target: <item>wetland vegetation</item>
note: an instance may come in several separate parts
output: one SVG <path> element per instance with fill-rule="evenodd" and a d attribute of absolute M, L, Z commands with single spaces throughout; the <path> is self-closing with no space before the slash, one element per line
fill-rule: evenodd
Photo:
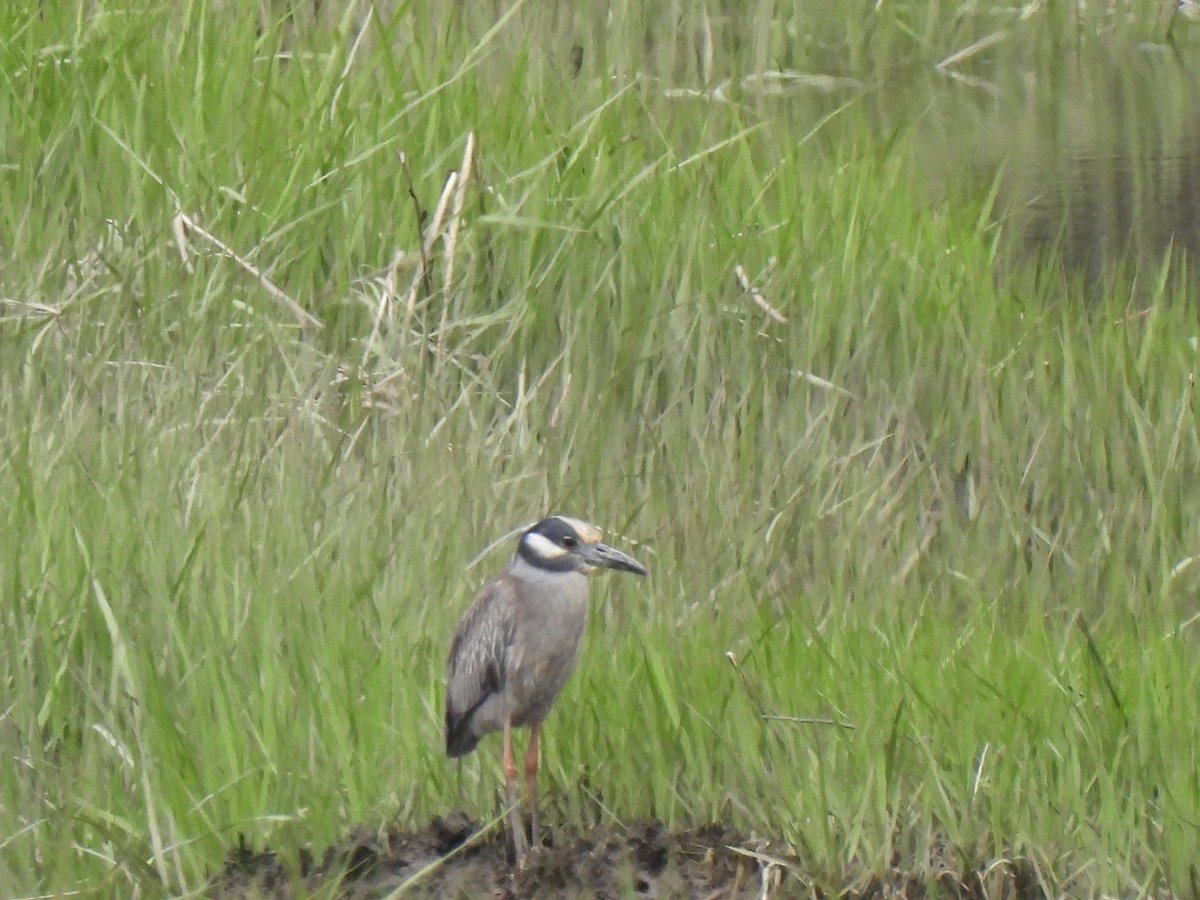
<path fill-rule="evenodd" d="M 543 817 L 567 847 L 598 833 L 634 848 L 618 873 L 671 861 L 663 895 L 692 886 L 688 847 L 729 877 L 706 888 L 791 895 L 1196 896 L 1200 891 L 1200 443 L 1195 265 L 1195 26 L 1172 4 L 1102 3 L 798 2 L 604 3 L 32 3 L 0 8 L 0 747 L 0 894 L 23 897 L 202 895 L 230 857 L 273 865 L 346 840 L 385 858 L 389 833 L 444 851 L 497 813 L 497 754 L 478 753 L 459 770 L 441 755 L 441 691 L 447 641 L 474 588 L 511 552 L 508 529 L 557 510 L 598 522 L 653 571 L 646 583 L 599 581 L 583 657 L 544 732 Z M 512 892 L 534 889 L 484 841 Z M 301 884 L 300 863 L 278 870 L 280 892 Z"/>

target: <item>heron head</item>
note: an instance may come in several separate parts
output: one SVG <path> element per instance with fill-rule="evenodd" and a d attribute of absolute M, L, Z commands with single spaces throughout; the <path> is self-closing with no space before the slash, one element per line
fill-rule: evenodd
<path fill-rule="evenodd" d="M 608 568 L 643 575 L 649 574 L 646 568 L 627 554 L 601 542 L 602 531 L 594 525 L 579 519 L 557 515 L 542 519 L 523 533 L 518 548 L 518 555 L 531 565 L 553 571 L 576 571 L 587 574 L 599 568 Z"/>

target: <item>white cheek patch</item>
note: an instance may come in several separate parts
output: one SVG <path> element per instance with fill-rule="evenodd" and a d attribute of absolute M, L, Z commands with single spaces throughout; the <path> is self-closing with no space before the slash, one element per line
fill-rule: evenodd
<path fill-rule="evenodd" d="M 599 542 L 602 536 L 602 530 L 592 524 L 576 518 L 565 516 L 555 516 L 570 526 L 584 543 L 593 544 Z"/>
<path fill-rule="evenodd" d="M 527 533 L 523 539 L 524 543 L 533 553 L 537 558 L 548 560 L 559 558 L 567 554 L 567 550 L 561 547 L 539 533 Z"/>

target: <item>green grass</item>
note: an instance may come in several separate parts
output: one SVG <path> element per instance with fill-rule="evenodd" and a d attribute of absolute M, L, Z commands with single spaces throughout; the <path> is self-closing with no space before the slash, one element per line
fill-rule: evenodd
<path fill-rule="evenodd" d="M 715 1 L 679 17 L 668 4 L 611 4 L 580 12 L 531 3 L 367 16 L 361 4 L 262 21 L 230 4 L 9 4 L 0 18 L 0 413 L 0 819 L 0 882 L 15 896 L 197 892 L 239 835 L 283 849 L 329 843 L 354 821 L 418 823 L 457 806 L 490 817 L 500 773 L 494 740 L 459 771 L 440 754 L 441 677 L 449 637 L 473 590 L 506 560 L 510 544 L 466 565 L 509 527 L 554 509 L 593 519 L 653 570 L 650 580 L 599 579 L 585 657 L 546 728 L 546 805 L 550 822 L 622 822 L 653 813 L 674 826 L 721 818 L 772 837 L 824 891 L 861 886 L 892 863 L 928 876 L 1027 859 L 1051 894 L 1189 892 L 1200 841 L 1198 522 L 1193 498 L 1200 474 L 1195 301 L 1147 266 L 1099 300 L 1065 279 L 1002 265 L 1004 215 L 992 215 L 989 187 L 932 203 L 921 173 L 921 106 L 936 63 L 997 28 L 997 15 L 938 3 L 890 3 L 847 26 L 836 5 L 759 3 L 744 14 Z M 1044 11 L 994 51 L 994 64 L 1042 66 L 1064 47 L 1145 40 L 1159 22 L 1070 20 Z M 418 249 L 449 171 L 461 165 L 469 134 L 476 145 L 452 257 L 440 239 L 420 280 Z M 323 323 L 304 328 L 260 282 L 191 231 L 184 265 L 172 222 L 183 212 Z M 765 95 L 743 77 L 781 68 L 855 79 L 859 87 Z M 787 323 L 774 320 L 737 285 L 738 264 Z M 586 48 L 580 75 L 571 77 L 572 45 Z"/>

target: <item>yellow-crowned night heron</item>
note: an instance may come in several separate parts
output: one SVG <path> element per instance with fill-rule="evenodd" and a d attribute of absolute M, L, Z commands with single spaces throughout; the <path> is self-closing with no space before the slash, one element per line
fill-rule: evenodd
<path fill-rule="evenodd" d="M 533 846 L 539 843 L 537 785 L 540 727 L 577 662 L 588 616 L 588 574 L 601 566 L 645 575 L 648 571 L 631 557 L 600 542 L 601 530 L 587 522 L 564 516 L 550 516 L 524 531 L 511 564 L 481 589 L 459 624 L 448 655 L 445 719 L 446 754 L 454 759 L 471 752 L 486 733 L 503 730 L 503 760 L 515 854 L 522 860 L 526 849 L 517 802 L 517 770 L 512 747 L 512 728 L 530 726 L 531 733 L 525 759 Z"/>

